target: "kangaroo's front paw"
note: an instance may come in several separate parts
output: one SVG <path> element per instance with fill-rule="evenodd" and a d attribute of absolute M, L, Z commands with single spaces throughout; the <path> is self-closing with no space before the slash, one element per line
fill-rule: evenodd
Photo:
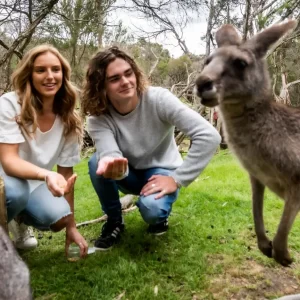
<path fill-rule="evenodd" d="M 281 265 L 286 267 L 290 265 L 293 261 L 288 251 L 277 250 L 273 249 L 273 257 L 277 262 L 281 264 Z"/>
<path fill-rule="evenodd" d="M 263 254 L 270 258 L 272 258 L 272 249 L 273 251 L 272 242 L 269 240 L 267 239 L 263 241 L 258 241 L 258 247 Z"/>

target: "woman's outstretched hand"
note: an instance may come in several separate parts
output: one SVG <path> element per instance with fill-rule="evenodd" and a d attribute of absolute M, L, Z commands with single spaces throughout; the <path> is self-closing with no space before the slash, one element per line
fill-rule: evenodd
<path fill-rule="evenodd" d="M 60 173 L 50 171 L 45 177 L 45 180 L 48 188 L 52 194 L 56 197 L 60 197 L 68 193 L 73 189 L 77 176 L 77 174 L 73 174 L 67 181 Z"/>

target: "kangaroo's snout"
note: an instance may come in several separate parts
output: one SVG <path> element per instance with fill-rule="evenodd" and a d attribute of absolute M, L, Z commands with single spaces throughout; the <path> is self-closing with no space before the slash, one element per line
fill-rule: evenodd
<path fill-rule="evenodd" d="M 196 81 L 197 91 L 197 95 L 200 97 L 202 97 L 202 94 L 213 89 L 213 83 L 211 79 L 209 77 L 205 76 L 200 76 Z"/>
<path fill-rule="evenodd" d="M 196 90 L 197 96 L 201 98 L 201 103 L 206 106 L 212 107 L 217 105 L 218 104 L 217 99 L 217 91 L 213 81 L 209 76 L 205 75 L 201 75 L 197 78 L 196 83 Z"/>

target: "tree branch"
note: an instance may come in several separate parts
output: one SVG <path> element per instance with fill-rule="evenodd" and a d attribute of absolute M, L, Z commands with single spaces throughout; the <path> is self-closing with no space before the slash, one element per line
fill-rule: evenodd
<path fill-rule="evenodd" d="M 0 65 L 1 67 L 12 54 L 22 41 L 24 40 L 31 35 L 32 35 L 35 29 L 43 19 L 47 16 L 54 6 L 60 0 L 50 0 L 46 7 L 45 8 L 37 18 L 30 24 L 29 28 L 19 35 L 18 37 L 9 48 L 6 54 L 4 54 L 0 61 Z"/>
<path fill-rule="evenodd" d="M 0 45 L 7 50 L 9 50 L 9 48 L 1 39 L 0 41 Z M 15 50 L 13 52 L 21 59 L 22 59 L 22 55 L 19 51 Z"/>

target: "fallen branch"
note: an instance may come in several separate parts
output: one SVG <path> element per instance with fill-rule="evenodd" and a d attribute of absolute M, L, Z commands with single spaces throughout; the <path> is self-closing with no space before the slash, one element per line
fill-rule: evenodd
<path fill-rule="evenodd" d="M 129 194 L 127 195 L 126 195 L 120 198 L 120 199 L 122 210 L 128 209 L 133 203 L 135 196 L 130 194 Z"/>
<path fill-rule="evenodd" d="M 93 220 L 87 221 L 82 222 L 77 224 L 76 226 L 77 228 L 83 226 L 91 224 L 99 223 L 103 221 L 106 221 L 107 219 L 107 215 L 104 215 L 99 218 Z M 126 214 L 137 209 L 137 206 L 135 205 L 127 209 L 123 210 L 122 211 L 123 214 Z"/>
<path fill-rule="evenodd" d="M 134 195 L 126 195 L 120 199 L 121 204 L 122 208 L 122 213 L 125 214 L 126 214 L 137 209 L 137 206 L 132 204 L 135 197 Z M 91 224 L 99 223 L 107 220 L 107 215 L 105 214 L 99 218 L 92 220 L 82 222 L 77 224 L 76 226 L 77 228 L 83 226 Z"/>

